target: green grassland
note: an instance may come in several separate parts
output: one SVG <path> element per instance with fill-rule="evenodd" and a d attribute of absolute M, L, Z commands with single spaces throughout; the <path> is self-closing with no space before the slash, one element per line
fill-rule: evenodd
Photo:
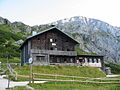
<path fill-rule="evenodd" d="M 32 67 L 33 69 L 33 73 L 51 74 L 58 75 L 74 76 L 85 77 L 87 78 L 88 77 L 92 78 L 105 77 L 105 74 L 103 72 L 96 68 L 80 66 L 34 66 Z M 50 81 L 42 84 L 30 84 L 28 85 L 32 87 L 36 90 L 118 90 L 120 89 L 120 85 L 118 84 L 100 84 L 88 83 L 72 82 L 54 82 Z M 25 66 L 16 66 L 12 67 L 19 73 L 17 74 L 24 75 L 29 75 L 30 71 L 30 67 L 27 65 Z M 46 79 L 62 79 L 63 81 L 63 78 L 55 77 L 39 76 L 41 77 L 37 77 L 37 78 Z M 27 90 L 27 88 L 25 87 L 20 87 L 21 88 L 23 89 L 18 89 L 19 87 L 15 87 L 15 88 L 9 90 Z M 18 78 L 18 81 L 30 80 L 27 78 L 27 79 L 25 78 Z M 85 82 L 85 79 L 75 79 L 74 77 L 74 80 L 84 80 Z M 71 78 L 64 78 L 65 80 L 68 79 L 66 80 L 71 80 Z M 86 80 L 87 82 L 87 79 Z"/>
<path fill-rule="evenodd" d="M 24 34 L 18 30 L 17 32 L 17 28 L 9 26 L 10 25 L 0 24 L 0 61 L 4 63 L 5 61 L 6 63 L 7 59 L 14 59 L 14 57 L 20 57 L 20 53 L 19 46 L 14 44 L 15 42 L 22 39 L 23 41 L 25 39 Z"/>
<path fill-rule="evenodd" d="M 8 60 L 5 58 L 0 58 L 0 62 L 3 63 L 8 63 L 6 62 L 11 63 L 20 63 L 20 59 L 17 57 L 13 57 Z"/>
<path fill-rule="evenodd" d="M 64 75 L 73 76 L 88 77 L 94 77 L 92 78 L 101 77 L 105 77 L 105 74 L 97 68 L 88 67 L 84 66 L 34 66 L 32 67 L 33 69 L 33 73 L 38 73 L 47 74 L 51 74 Z M 29 66 L 27 65 L 25 66 L 18 66 L 13 68 L 18 72 L 18 74 L 23 75 L 29 75 Z"/>
<path fill-rule="evenodd" d="M 37 90 L 120 90 L 120 85 L 118 84 L 96 84 L 86 83 L 72 82 L 45 82 L 47 83 L 39 84 L 30 84 L 30 86 L 35 88 Z"/>
<path fill-rule="evenodd" d="M 96 78 L 101 77 L 105 77 L 105 74 L 97 68 L 88 67 L 82 66 L 83 67 L 79 66 L 32 66 L 32 69 L 33 73 L 47 74 L 60 75 L 71 76 L 86 77 Z M 19 75 L 30 75 L 30 66 L 26 65 L 24 66 L 17 66 L 13 67 L 17 72 Z M 38 76 L 34 78 L 49 79 L 56 79 L 56 77 L 44 76 Z M 18 77 L 18 80 L 16 81 L 25 81 L 30 79 L 28 78 L 24 78 Z M 65 78 L 57 77 L 57 79 L 68 80 L 72 79 L 70 78 Z M 82 80 L 87 80 L 85 79 L 79 79 Z"/>
<path fill-rule="evenodd" d="M 94 78 L 105 77 L 105 75 L 102 71 L 97 68 L 88 67 L 82 66 L 32 66 L 33 73 L 49 74 L 60 75 L 71 76 L 86 77 L 85 79 L 69 78 L 54 77 L 44 76 L 35 77 L 35 78 L 46 79 L 51 79 L 68 80 L 74 80 L 89 81 L 87 78 L 88 76 L 90 78 Z M 45 83 L 39 84 L 35 84 L 33 83 L 28 85 L 30 86 L 36 90 L 120 90 L 120 84 L 104 84 L 88 83 L 72 82 L 56 82 L 50 81 Z M 30 75 L 30 67 L 29 65 L 26 65 L 22 66 L 11 66 L 19 73 L 17 74 L 24 75 Z M 9 90 L 30 90 L 25 87 L 16 87 L 11 89 Z M 30 79 L 28 78 L 18 77 L 18 80 L 16 81 L 25 81 Z M 119 82 L 119 80 L 117 81 L 113 81 L 107 80 L 109 81 L 103 80 L 94 80 L 92 81 L 102 82 L 100 81 L 107 82 Z M 119 78 L 120 77 L 116 78 L 119 79 Z"/>
<path fill-rule="evenodd" d="M 97 84 L 83 83 L 79 83 L 75 82 L 77 83 L 73 82 L 45 82 L 47 83 L 39 84 L 32 84 L 28 85 L 30 86 L 36 90 L 120 90 L 120 85 L 118 84 Z M 31 90 L 33 89 L 29 89 L 25 86 L 19 86 L 9 89 L 6 90 Z"/>

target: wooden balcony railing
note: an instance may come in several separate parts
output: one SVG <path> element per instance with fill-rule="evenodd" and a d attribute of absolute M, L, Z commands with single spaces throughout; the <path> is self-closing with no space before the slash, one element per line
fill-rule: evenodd
<path fill-rule="evenodd" d="M 38 54 L 43 54 L 56 55 L 60 55 L 73 56 L 77 56 L 77 53 L 74 51 L 64 51 L 52 50 L 43 50 L 33 49 L 32 48 L 31 53 Z"/>

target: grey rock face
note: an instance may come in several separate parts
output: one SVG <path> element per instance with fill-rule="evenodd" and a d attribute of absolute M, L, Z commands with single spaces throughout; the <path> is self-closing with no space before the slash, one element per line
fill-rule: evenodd
<path fill-rule="evenodd" d="M 99 20 L 87 18 L 85 17 L 71 17 L 73 18 L 69 18 L 62 20 L 57 21 L 49 24 L 50 25 L 55 25 L 60 29 L 65 32 L 69 34 L 74 35 L 74 38 L 78 40 L 80 43 L 80 48 L 83 49 L 88 52 L 92 52 L 96 53 L 100 55 L 104 55 L 106 59 L 108 59 L 110 61 L 115 62 L 119 62 L 120 64 L 120 27 L 116 27 L 109 25 L 109 24 Z"/>
<path fill-rule="evenodd" d="M 4 24 L 4 20 L 1 16 L 0 19 L 0 24 Z"/>
<path fill-rule="evenodd" d="M 8 20 L 1 17 L 0 18 L 0 24 L 6 24 L 10 26 L 11 26 L 11 22 Z"/>
<path fill-rule="evenodd" d="M 26 25 L 24 23 L 20 22 L 13 22 L 12 25 L 14 27 L 21 26 L 22 25 Z"/>
<path fill-rule="evenodd" d="M 22 44 L 24 41 L 23 40 L 19 40 L 15 42 L 14 45 L 18 46 Z"/>
<path fill-rule="evenodd" d="M 15 27 L 20 30 L 26 34 L 30 34 L 32 30 L 32 28 L 28 25 L 23 24 L 25 23 L 19 22 L 14 22 L 13 21 L 12 26 Z"/>
<path fill-rule="evenodd" d="M 27 34 L 31 33 L 32 28 L 29 26 L 25 26 L 21 29 Z"/>

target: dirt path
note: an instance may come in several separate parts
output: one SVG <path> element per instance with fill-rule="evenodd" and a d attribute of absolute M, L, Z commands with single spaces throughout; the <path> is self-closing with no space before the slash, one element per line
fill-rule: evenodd
<path fill-rule="evenodd" d="M 0 90 L 6 90 L 7 87 L 8 89 L 8 79 L 4 79 L 3 76 L 0 76 Z M 20 82 L 16 82 L 10 81 L 9 89 L 10 88 L 17 86 L 25 86 L 30 82 L 28 81 Z M 35 83 L 43 83 L 47 81 L 45 81 L 35 81 Z"/>
<path fill-rule="evenodd" d="M 115 77 L 120 76 L 120 75 L 106 75 L 106 77 Z"/>
<path fill-rule="evenodd" d="M 8 80 L 7 79 L 3 79 L 2 75 L 1 77 L 0 75 L 0 90 L 5 90 L 6 87 L 7 89 L 7 82 Z"/>

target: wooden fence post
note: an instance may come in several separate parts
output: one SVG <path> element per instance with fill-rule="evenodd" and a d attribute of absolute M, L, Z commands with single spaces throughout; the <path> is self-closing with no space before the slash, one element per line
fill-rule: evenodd
<path fill-rule="evenodd" d="M 32 80 L 32 64 L 29 64 L 30 70 L 29 81 L 30 84 Z"/>
<path fill-rule="evenodd" d="M 34 83 L 34 74 L 32 72 L 32 83 Z"/>

